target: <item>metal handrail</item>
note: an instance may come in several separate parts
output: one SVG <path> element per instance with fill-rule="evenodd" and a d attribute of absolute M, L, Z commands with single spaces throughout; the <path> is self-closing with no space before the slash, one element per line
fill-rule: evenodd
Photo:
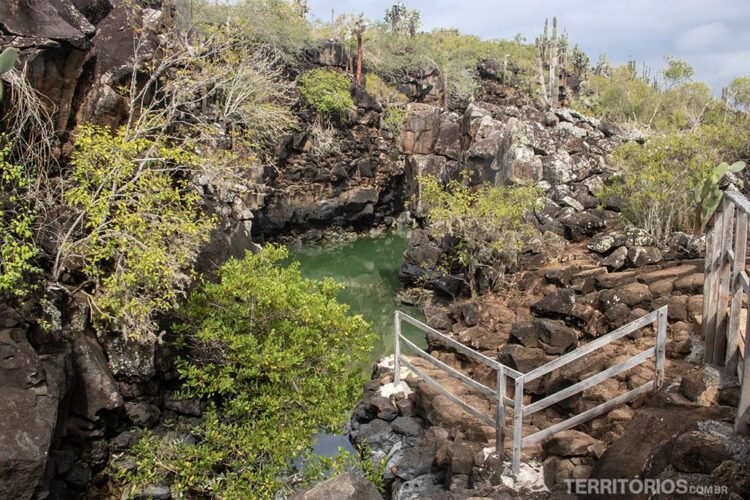
<path fill-rule="evenodd" d="M 472 349 L 399 310 L 394 313 L 395 345 L 394 368 L 394 383 L 398 385 L 401 380 L 400 368 L 402 364 L 431 386 L 463 409 L 483 422 L 494 426 L 496 431 L 495 444 L 497 453 L 501 457 L 504 451 L 505 405 L 513 409 L 512 474 L 516 477 L 520 468 L 520 457 L 522 448 L 538 442 L 560 431 L 570 428 L 609 411 L 615 407 L 661 386 L 664 379 L 667 314 L 666 305 L 577 349 L 524 374 Z M 655 321 L 657 325 L 656 345 L 609 368 L 533 403 L 524 406 L 523 397 L 525 385 L 577 360 L 586 355 Z M 523 418 L 581 392 L 641 364 L 655 356 L 655 379 L 611 400 L 526 437 L 522 435 Z M 494 390 L 447 365 L 422 349 L 401 334 L 401 320 L 417 327 L 431 337 L 440 341 L 472 359 L 496 371 L 496 386 Z M 454 378 L 477 390 L 495 402 L 495 416 L 494 420 L 468 404 L 418 368 L 401 354 L 402 342 L 419 356 Z M 513 380 L 514 392 L 512 400 L 506 394 L 506 376 Z"/>

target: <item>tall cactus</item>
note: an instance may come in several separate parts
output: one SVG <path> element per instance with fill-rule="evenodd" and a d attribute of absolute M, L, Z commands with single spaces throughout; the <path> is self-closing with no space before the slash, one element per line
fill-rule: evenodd
<path fill-rule="evenodd" d="M 7 47 L 0 55 L 0 75 L 1 75 L 11 70 L 14 66 L 16 62 L 18 53 L 18 49 L 13 47 Z M 3 87 L 0 82 L 0 101 L 3 97 Z"/>
<path fill-rule="evenodd" d="M 549 31 L 549 22 L 545 19 L 545 26 L 543 35 L 536 38 L 536 63 L 539 83 L 541 88 L 543 99 L 546 106 L 554 108 L 558 106 L 559 84 L 559 41 L 557 31 L 557 19 L 553 16 L 552 35 L 551 39 L 548 35 Z M 548 85 L 545 79 L 545 64 L 548 69 Z"/>

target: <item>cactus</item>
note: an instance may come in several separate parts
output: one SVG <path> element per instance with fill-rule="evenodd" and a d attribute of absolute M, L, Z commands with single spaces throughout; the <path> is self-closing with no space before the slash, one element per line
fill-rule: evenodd
<path fill-rule="evenodd" d="M 18 49 L 13 47 L 7 47 L 0 55 L 0 75 L 1 75 L 11 70 L 14 66 L 16 62 L 18 53 Z M 0 101 L 3 97 L 3 88 L 0 82 Z"/>
<path fill-rule="evenodd" d="M 559 63 L 560 59 L 558 51 L 560 47 L 560 41 L 557 35 L 557 19 L 553 16 L 552 35 L 550 39 L 548 35 L 549 29 L 549 21 L 545 20 L 544 34 L 536 38 L 535 44 L 537 51 L 536 58 L 537 74 L 542 93 L 544 104 L 549 107 L 554 108 L 558 106 L 559 84 Z M 547 66 L 549 83 L 548 86 L 545 80 L 545 65 Z"/>
<path fill-rule="evenodd" d="M 745 162 L 739 161 L 730 165 L 724 162 L 714 168 L 708 177 L 700 185 L 695 188 L 694 193 L 696 204 L 696 232 L 701 232 L 704 228 L 710 218 L 716 210 L 723 197 L 723 193 L 719 186 L 722 179 L 728 172 L 737 173 L 741 171 L 745 168 Z"/>

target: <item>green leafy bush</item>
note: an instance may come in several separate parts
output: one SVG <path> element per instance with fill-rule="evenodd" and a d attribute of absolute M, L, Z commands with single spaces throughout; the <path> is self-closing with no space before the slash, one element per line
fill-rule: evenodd
<path fill-rule="evenodd" d="M 186 321 L 178 330 L 182 345 L 191 347 L 177 365 L 183 384 L 182 393 L 185 397 L 198 398 L 210 404 L 202 422 L 190 431 L 199 441 L 194 445 L 151 437 L 142 442 L 135 451 L 140 467 L 123 480 L 132 485 L 149 484 L 155 477 L 169 482 L 176 494 L 194 497 L 213 496 L 221 498 L 271 498 L 283 488 L 293 459 L 310 446 L 313 435 L 322 428 L 338 426 L 361 393 L 362 373 L 355 367 L 371 350 L 375 337 L 361 316 L 348 316 L 346 306 L 336 301 L 336 294 L 340 287 L 330 279 L 316 281 L 302 277 L 298 263 L 284 267 L 279 264 L 288 257 L 285 249 L 267 245 L 259 254 L 248 254 L 241 260 L 231 259 L 219 269 L 218 282 L 205 284 L 193 293 L 183 312 Z"/>
<path fill-rule="evenodd" d="M 196 258 L 200 246 L 207 240 L 213 225 L 213 220 L 202 214 L 199 194 L 188 187 L 187 182 L 179 177 L 189 166 L 197 161 L 193 154 L 159 141 L 143 138 L 127 139 L 122 129 L 113 138 L 107 130 L 85 125 L 79 131 L 71 161 L 72 171 L 64 197 L 64 203 L 73 215 L 73 221 L 61 244 L 52 275 L 58 275 L 64 267 L 74 268 L 81 264 L 90 284 L 89 297 L 95 319 L 114 329 L 133 336 L 155 332 L 154 314 L 174 309 L 182 290 L 191 282 L 188 270 Z"/>
<path fill-rule="evenodd" d="M 483 185 L 475 189 L 460 181 L 452 181 L 444 186 L 433 175 L 420 178 L 421 189 L 420 202 L 427 211 L 428 229 L 435 238 L 451 237 L 458 240 L 456 262 L 468 270 L 468 284 L 473 294 L 478 291 L 477 280 L 480 270 L 493 288 L 501 284 L 507 269 L 516 267 L 518 254 L 525 239 L 533 233 L 534 229 L 532 225 L 524 221 L 524 215 L 533 210 L 540 199 L 540 191 L 534 186 L 495 186 Z"/>
<path fill-rule="evenodd" d="M 299 79 L 300 92 L 308 104 L 320 115 L 326 116 L 343 114 L 354 105 L 350 92 L 350 81 L 346 76 L 340 73 L 319 68 L 311 70 L 303 74 Z"/>
<path fill-rule="evenodd" d="M 659 135 L 649 139 L 645 144 L 628 143 L 615 150 L 614 158 L 621 174 L 613 183 L 604 187 L 598 195 L 605 203 L 612 198 L 627 199 L 627 206 L 623 214 L 628 221 L 646 230 L 659 242 L 666 242 L 673 230 L 691 231 L 693 227 L 696 202 L 694 192 L 711 174 L 713 167 L 726 158 L 733 161 L 740 158 L 746 137 L 740 129 L 726 125 L 722 126 L 703 126 L 693 131 Z"/>
<path fill-rule="evenodd" d="M 0 295 L 24 296 L 32 287 L 28 276 L 40 270 L 34 265 L 34 259 L 39 255 L 39 249 L 34 243 L 32 230 L 34 218 L 33 210 L 24 201 L 24 195 L 31 182 L 31 178 L 22 166 L 12 163 L 6 159 L 10 154 L 10 147 L 6 145 L 0 152 Z"/>

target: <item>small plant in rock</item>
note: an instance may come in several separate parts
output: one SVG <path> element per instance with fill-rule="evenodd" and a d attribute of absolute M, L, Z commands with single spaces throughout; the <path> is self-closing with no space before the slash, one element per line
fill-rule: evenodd
<path fill-rule="evenodd" d="M 395 137 L 399 137 L 403 128 L 407 113 L 405 107 L 395 106 L 389 106 L 385 108 L 383 116 L 383 128 L 392 133 Z"/>
<path fill-rule="evenodd" d="M 354 106 L 350 91 L 350 80 L 344 75 L 337 72 L 319 68 L 308 71 L 299 78 L 299 86 L 301 94 L 305 100 L 319 116 L 332 116 L 341 115 Z"/>
<path fill-rule="evenodd" d="M 723 178 L 729 173 L 737 173 L 745 169 L 745 162 L 739 161 L 730 165 L 724 162 L 715 167 L 703 182 L 694 189 L 694 193 L 696 206 L 696 232 L 701 232 L 709 220 L 720 204 L 723 197 L 723 192 L 719 186 Z"/>

